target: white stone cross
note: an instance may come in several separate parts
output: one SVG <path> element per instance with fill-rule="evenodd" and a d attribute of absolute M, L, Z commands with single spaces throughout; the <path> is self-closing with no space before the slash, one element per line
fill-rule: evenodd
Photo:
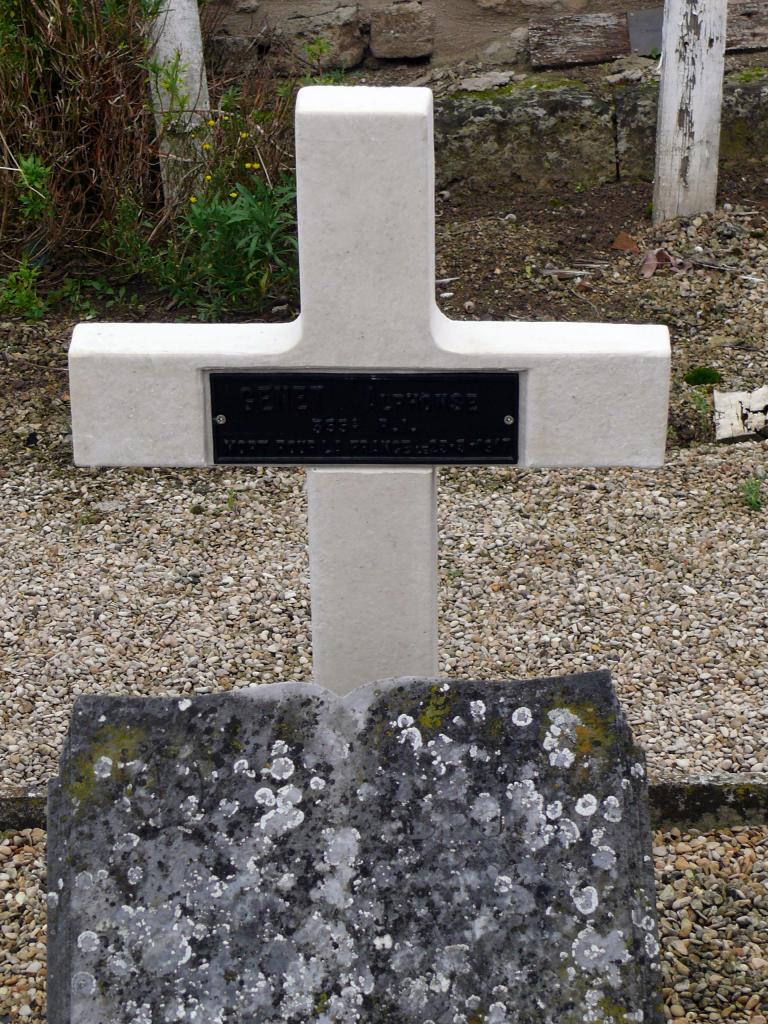
<path fill-rule="evenodd" d="M 289 324 L 80 324 L 69 349 L 75 462 L 79 465 L 198 467 L 213 465 L 213 434 L 209 378 L 210 371 L 515 371 L 519 372 L 519 464 L 526 466 L 660 466 L 665 448 L 670 354 L 666 327 L 571 323 L 463 322 L 446 319 L 435 304 L 434 187 L 431 91 L 419 88 L 309 87 L 299 92 L 296 126 L 301 315 Z M 437 674 L 437 543 L 434 466 L 326 466 L 308 469 L 309 537 L 314 680 L 339 693 L 377 677 Z"/>

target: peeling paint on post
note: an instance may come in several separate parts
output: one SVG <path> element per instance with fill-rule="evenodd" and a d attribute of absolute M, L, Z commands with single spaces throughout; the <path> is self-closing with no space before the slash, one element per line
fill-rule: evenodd
<path fill-rule="evenodd" d="M 727 13 L 726 0 L 666 0 L 663 36 L 663 60 L 659 102 L 653 223 L 715 210 L 716 201 Z"/>

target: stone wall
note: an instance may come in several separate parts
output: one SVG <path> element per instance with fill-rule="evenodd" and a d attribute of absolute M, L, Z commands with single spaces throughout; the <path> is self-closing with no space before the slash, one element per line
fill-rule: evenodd
<path fill-rule="evenodd" d="M 478 189 L 501 184 L 524 184 L 538 189 L 578 182 L 589 185 L 618 180 L 651 182 L 653 178 L 658 88 L 657 76 L 632 69 L 586 83 L 551 75 L 519 76 L 501 87 L 477 89 L 480 78 L 466 80 L 462 89 L 437 97 L 435 115 L 436 163 L 439 187 L 459 181 Z M 764 164 L 768 156 L 768 69 L 754 68 L 725 76 L 720 162 L 724 165 Z"/>
<path fill-rule="evenodd" d="M 369 56 L 386 62 L 430 58 L 434 64 L 449 64 L 468 59 L 495 61 L 515 61 L 524 48 L 528 22 L 533 18 L 572 12 L 625 12 L 647 8 L 650 0 L 398 0 L 362 0 L 358 3 L 347 0 L 220 0 L 217 16 L 229 38 L 245 41 L 277 32 L 302 44 L 320 39 L 327 41 L 319 61 L 327 68 L 352 68 Z"/>

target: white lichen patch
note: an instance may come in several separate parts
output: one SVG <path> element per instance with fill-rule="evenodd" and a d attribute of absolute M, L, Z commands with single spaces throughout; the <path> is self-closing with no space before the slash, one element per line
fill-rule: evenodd
<path fill-rule="evenodd" d="M 302 791 L 296 786 L 292 784 L 288 784 L 279 788 L 276 795 L 276 806 L 279 811 L 283 811 L 300 803 L 303 797 Z"/>
<path fill-rule="evenodd" d="M 314 791 L 320 791 L 324 789 L 326 785 L 326 781 L 322 778 L 318 776 L 313 776 L 310 780 L 309 784 L 310 788 Z"/>
<path fill-rule="evenodd" d="M 421 732 L 418 728 L 412 726 L 403 730 L 399 737 L 400 744 L 409 743 L 414 752 L 418 751 L 423 745 L 423 740 Z"/>
<path fill-rule="evenodd" d="M 96 951 L 99 947 L 100 943 L 98 935 L 93 930 L 85 930 L 78 935 L 77 942 L 77 946 L 80 951 L 86 953 L 90 953 Z"/>
<path fill-rule="evenodd" d="M 596 813 L 598 806 L 598 802 L 595 796 L 591 794 L 585 794 L 576 801 L 575 808 L 577 814 L 584 817 L 590 817 Z"/>
<path fill-rule="evenodd" d="M 181 811 L 184 816 L 189 818 L 196 816 L 198 812 L 199 799 L 195 794 L 190 794 L 181 802 Z"/>
<path fill-rule="evenodd" d="M 274 791 L 267 787 L 260 787 L 254 794 L 255 801 L 259 804 L 266 807 L 274 806 L 276 802 Z"/>
<path fill-rule="evenodd" d="M 571 896 L 578 911 L 583 915 L 588 916 L 594 913 L 598 906 L 599 900 L 597 891 L 595 887 L 590 885 L 584 885 L 586 886 L 576 887 L 571 890 Z"/>
<path fill-rule="evenodd" d="M 135 848 L 140 843 L 140 838 L 137 834 L 130 832 L 126 832 L 119 836 L 115 843 L 115 849 L 119 852 L 126 852 Z"/>
<path fill-rule="evenodd" d="M 504 1004 L 496 1001 L 489 1006 L 487 1015 L 485 1019 L 485 1024 L 510 1024 L 510 1019 L 507 1014 L 507 1010 Z"/>
<path fill-rule="evenodd" d="M 96 778 L 105 779 L 111 777 L 113 766 L 113 759 L 107 756 L 101 756 L 94 761 L 93 769 L 93 773 Z"/>
<path fill-rule="evenodd" d="M 574 763 L 576 755 L 572 748 L 576 738 L 576 727 L 581 724 L 581 719 L 568 709 L 558 708 L 551 710 L 548 714 L 550 725 L 543 739 L 543 748 L 549 755 L 548 761 L 552 767 L 567 769 Z"/>
<path fill-rule="evenodd" d="M 595 851 L 592 856 L 592 861 L 594 866 L 602 870 L 611 870 L 616 866 L 617 860 L 617 856 L 615 850 L 611 847 L 607 845 L 600 845 Z"/>
<path fill-rule="evenodd" d="M 182 698 L 184 699 L 179 700 L 177 704 L 179 710 L 184 711 L 190 708 L 192 704 L 191 700 L 187 698 Z"/>
<path fill-rule="evenodd" d="M 249 767 L 249 763 L 247 759 L 243 758 L 239 758 L 234 762 L 232 771 L 235 775 L 247 772 Z"/>
<path fill-rule="evenodd" d="M 572 954 L 575 961 L 582 969 L 594 971 L 607 969 L 626 962 L 630 957 L 623 937 L 619 929 L 614 929 L 606 934 L 599 934 L 590 922 L 578 935 L 572 945 Z"/>
<path fill-rule="evenodd" d="M 72 977 L 72 991 L 74 995 L 83 996 L 90 996 L 94 994 L 96 990 L 96 979 L 92 974 L 82 971 L 74 973 Z"/>
<path fill-rule="evenodd" d="M 622 807 L 620 802 L 617 797 L 610 795 L 603 800 L 603 815 L 604 819 L 612 823 L 619 823 L 622 819 Z"/>
<path fill-rule="evenodd" d="M 564 818 L 558 821 L 557 828 L 557 837 L 560 845 L 567 849 L 577 843 L 581 837 L 581 833 L 579 828 L 575 822 L 570 819 Z"/>
<path fill-rule="evenodd" d="M 570 750 L 566 748 L 551 751 L 549 755 L 549 762 L 553 767 L 564 768 L 569 768 L 573 763 L 575 759 L 575 754 Z"/>
<path fill-rule="evenodd" d="M 240 804 L 238 800 L 221 799 L 218 805 L 218 809 L 225 818 L 230 818 L 239 810 Z"/>
<path fill-rule="evenodd" d="M 486 705 L 484 701 L 480 700 L 470 701 L 470 712 L 471 716 L 474 721 L 481 722 L 485 720 L 486 712 Z"/>
<path fill-rule="evenodd" d="M 297 807 L 289 806 L 283 809 L 277 808 L 268 811 L 259 821 L 259 826 L 267 835 L 280 836 L 300 826 L 304 820 L 304 812 Z"/>
<path fill-rule="evenodd" d="M 646 953 L 649 957 L 654 958 L 660 953 L 660 945 L 654 935 L 650 934 L 646 934 L 644 937 L 644 944 Z"/>
<path fill-rule="evenodd" d="M 127 873 L 128 882 L 132 885 L 138 884 L 144 876 L 144 870 L 139 866 L 132 866 Z"/>
<path fill-rule="evenodd" d="M 523 706 L 516 708 L 511 717 L 514 725 L 521 728 L 525 727 L 531 724 L 533 718 L 531 710 L 528 707 Z"/>
<path fill-rule="evenodd" d="M 294 774 L 295 768 L 294 762 L 290 758 L 283 756 L 279 756 L 273 761 L 270 767 L 269 771 L 273 779 L 278 780 L 286 780 Z"/>
<path fill-rule="evenodd" d="M 472 819 L 479 823 L 489 823 L 498 817 L 500 813 L 500 806 L 498 800 L 489 793 L 483 792 L 476 797 L 470 809 L 470 815 Z"/>

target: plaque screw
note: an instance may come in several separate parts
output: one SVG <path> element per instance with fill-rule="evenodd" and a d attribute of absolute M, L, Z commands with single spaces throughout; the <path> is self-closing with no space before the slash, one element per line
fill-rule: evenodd
<path fill-rule="evenodd" d="M 514 416 L 507 414 L 509 415 L 505 415 L 503 421 L 505 425 L 510 426 L 515 422 Z"/>
<path fill-rule="evenodd" d="M 227 421 L 227 417 L 223 414 L 219 414 L 214 417 L 215 423 L 219 425 L 224 425 Z"/>

